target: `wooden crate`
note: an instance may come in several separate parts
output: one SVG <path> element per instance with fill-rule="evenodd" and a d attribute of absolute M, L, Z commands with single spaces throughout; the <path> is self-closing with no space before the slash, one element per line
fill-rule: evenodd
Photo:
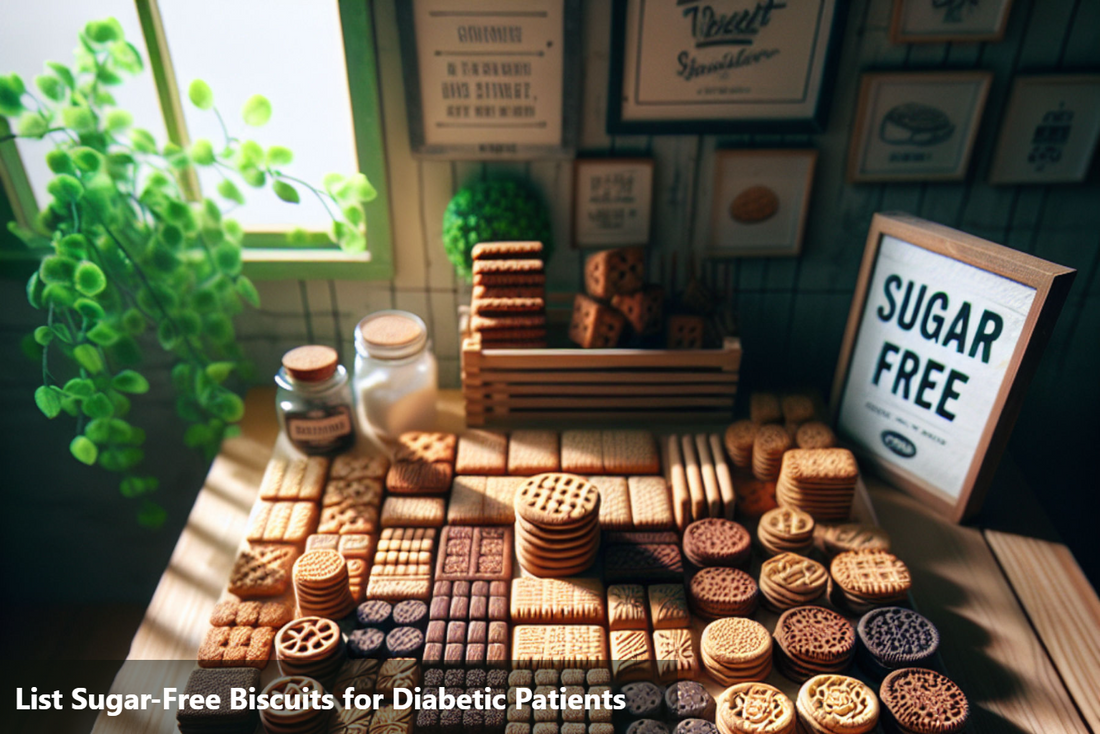
<path fill-rule="evenodd" d="M 691 350 L 620 349 L 479 349 L 476 341 L 464 338 L 461 361 L 463 392 L 468 425 L 475 426 L 557 421 L 578 419 L 581 425 L 593 423 L 627 423 L 640 420 L 706 422 L 727 420 L 732 416 L 742 352 L 739 338 L 725 337 L 722 348 Z"/>

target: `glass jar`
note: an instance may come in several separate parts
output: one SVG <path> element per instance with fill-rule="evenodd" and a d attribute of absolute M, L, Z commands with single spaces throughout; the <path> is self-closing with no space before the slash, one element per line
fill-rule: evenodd
<path fill-rule="evenodd" d="M 325 346 L 311 345 L 292 349 L 283 356 L 282 365 L 275 378 L 277 386 L 276 405 L 280 428 L 296 448 L 307 454 L 326 454 L 339 452 L 351 446 L 355 439 L 352 410 L 352 394 L 347 372 L 338 362 L 338 353 L 333 349 Z"/>
<path fill-rule="evenodd" d="M 361 431 L 385 443 L 392 443 L 403 431 L 434 430 L 437 416 L 438 370 L 436 359 L 431 350 L 424 321 L 414 314 L 397 310 L 386 310 L 369 315 L 357 324 L 355 336 L 356 357 L 354 375 L 354 389 L 358 424 Z"/>

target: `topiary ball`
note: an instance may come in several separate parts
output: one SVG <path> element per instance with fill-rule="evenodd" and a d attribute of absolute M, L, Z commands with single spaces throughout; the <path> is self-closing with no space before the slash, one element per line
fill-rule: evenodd
<path fill-rule="evenodd" d="M 467 280 L 472 277 L 472 248 L 480 242 L 507 241 L 541 241 L 544 246 L 544 258 L 548 258 L 552 251 L 549 215 L 539 198 L 530 188 L 516 181 L 496 180 L 478 182 L 461 188 L 448 204 L 443 216 L 443 240 L 446 253 L 458 275 Z"/>

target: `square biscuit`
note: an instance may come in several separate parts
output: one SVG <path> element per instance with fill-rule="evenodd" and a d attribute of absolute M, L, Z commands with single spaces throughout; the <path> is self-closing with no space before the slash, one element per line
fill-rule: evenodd
<path fill-rule="evenodd" d="M 251 542 L 282 542 L 303 544 L 310 534 L 316 531 L 318 523 L 318 508 L 316 502 L 306 501 L 272 501 L 260 500 L 254 508 L 246 535 L 246 539 Z"/>
<path fill-rule="evenodd" d="M 582 294 L 576 294 L 568 332 L 569 339 L 583 348 L 609 348 L 617 345 L 626 325 L 626 318 L 620 312 Z"/>
<path fill-rule="evenodd" d="M 487 480 L 486 476 L 472 476 L 460 475 L 454 477 L 451 487 L 451 494 L 447 512 L 447 525 L 474 525 L 482 523 L 485 491 Z"/>
<path fill-rule="evenodd" d="M 488 430 L 468 430 L 458 440 L 454 472 L 458 474 L 481 475 L 499 475 L 506 474 L 509 438 L 507 434 Z"/>
<path fill-rule="evenodd" d="M 507 474 L 528 476 L 542 473 L 559 471 L 561 464 L 558 432 L 551 430 L 516 430 L 511 433 L 508 449 Z"/>
<path fill-rule="evenodd" d="M 688 628 L 691 624 L 691 617 L 685 589 L 681 582 L 671 584 L 655 584 L 648 586 L 647 591 L 648 604 L 650 619 L 654 630 L 681 628 Z"/>
<path fill-rule="evenodd" d="M 666 480 L 660 476 L 632 476 L 627 478 L 629 501 L 633 527 L 638 530 L 669 530 L 675 526 L 671 497 Z"/>
<path fill-rule="evenodd" d="M 229 592 L 245 600 L 252 598 L 278 596 L 287 591 L 291 578 L 293 564 L 298 554 L 294 547 L 286 544 L 252 544 L 238 554 L 231 572 L 228 587 Z"/>
<path fill-rule="evenodd" d="M 689 680 L 699 678 L 699 666 L 691 630 L 686 628 L 662 629 L 653 631 L 653 642 L 658 678 L 663 682 L 671 682 L 677 680 Z"/>
<path fill-rule="evenodd" d="M 623 682 L 633 680 L 641 680 L 653 678 L 654 656 L 649 634 L 646 630 L 628 629 L 612 631 L 610 635 L 610 646 L 612 674 L 616 681 Z"/>
<path fill-rule="evenodd" d="M 390 496 L 383 502 L 380 518 L 381 527 L 442 527 L 446 512 L 445 499 L 437 497 L 420 497 Z"/>
<path fill-rule="evenodd" d="M 383 486 L 381 481 L 376 479 L 333 479 L 326 484 L 322 498 L 322 505 L 326 507 L 341 504 L 347 501 L 357 504 L 380 504 L 383 492 Z"/>
<path fill-rule="evenodd" d="M 584 475 L 589 474 L 605 474 L 602 450 L 602 436 L 600 430 L 568 430 L 561 433 L 561 470 L 565 472 Z"/>
<path fill-rule="evenodd" d="M 646 630 L 648 626 L 646 597 L 645 588 L 638 584 L 616 584 L 607 587 L 608 607 L 608 628 L 613 631 L 630 629 L 637 630 Z"/>
<path fill-rule="evenodd" d="M 389 492 L 396 494 L 442 494 L 449 488 L 454 474 L 453 464 L 447 462 L 397 461 L 391 466 L 386 479 L 386 487 Z"/>
<path fill-rule="evenodd" d="M 587 294 L 592 297 L 607 300 L 618 294 L 627 294 L 637 292 L 644 284 L 645 256 L 644 248 L 638 247 L 630 247 L 603 251 L 591 255 L 586 259 L 584 269 L 585 289 Z"/>
<path fill-rule="evenodd" d="M 399 437 L 394 459 L 398 461 L 411 462 L 445 462 L 454 463 L 457 443 L 457 438 L 454 434 L 441 432 L 406 432 Z"/>

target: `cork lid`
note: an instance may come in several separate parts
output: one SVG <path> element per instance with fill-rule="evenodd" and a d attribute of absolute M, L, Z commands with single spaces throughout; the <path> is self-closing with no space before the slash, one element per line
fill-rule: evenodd
<path fill-rule="evenodd" d="M 282 363 L 288 375 L 294 379 L 306 382 L 317 382 L 329 379 L 336 371 L 338 364 L 338 353 L 330 347 L 319 345 L 307 345 L 290 350 L 282 357 Z"/>
<path fill-rule="evenodd" d="M 357 349 L 373 358 L 386 360 L 401 359 L 417 354 L 427 345 L 427 329 L 423 320 L 414 314 L 398 310 L 386 310 L 374 313 L 361 320 L 357 327 L 356 342 Z"/>

